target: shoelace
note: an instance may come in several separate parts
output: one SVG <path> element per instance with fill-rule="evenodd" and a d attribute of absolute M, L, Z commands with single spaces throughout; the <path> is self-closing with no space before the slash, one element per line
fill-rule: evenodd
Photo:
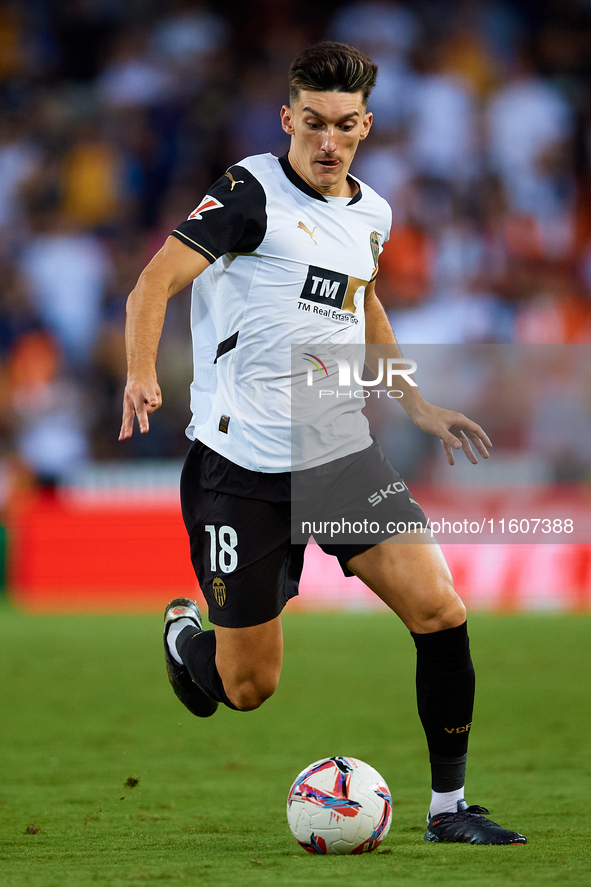
<path fill-rule="evenodd" d="M 489 815 L 490 811 L 486 808 L 479 805 L 470 805 L 466 810 L 457 812 L 461 812 L 482 815 Z"/>
<path fill-rule="evenodd" d="M 478 805 L 471 805 L 466 809 L 455 812 L 449 812 L 438 814 L 432 818 L 431 823 L 435 824 L 440 821 L 451 822 L 459 822 L 465 819 L 466 814 L 479 815 L 489 815 L 490 811 L 488 809 Z"/>

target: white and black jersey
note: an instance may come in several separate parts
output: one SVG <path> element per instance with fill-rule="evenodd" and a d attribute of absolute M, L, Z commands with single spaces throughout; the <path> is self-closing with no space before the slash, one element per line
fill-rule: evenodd
<path fill-rule="evenodd" d="M 307 185 L 292 169 L 287 159 L 267 154 L 247 158 L 219 178 L 190 216 L 172 234 L 212 263 L 193 283 L 191 318 L 195 374 L 191 390 L 192 421 L 186 433 L 240 466 L 259 472 L 288 472 L 293 467 L 291 445 L 291 389 L 294 379 L 290 346 L 298 344 L 315 346 L 365 344 L 364 302 L 365 288 L 376 273 L 378 256 L 389 234 L 391 213 L 388 203 L 363 183 L 353 198 L 324 196 Z M 358 452 L 372 443 L 362 410 L 363 400 L 340 406 L 331 421 L 331 459 Z M 302 361 L 301 378 L 305 381 L 308 364 Z"/>

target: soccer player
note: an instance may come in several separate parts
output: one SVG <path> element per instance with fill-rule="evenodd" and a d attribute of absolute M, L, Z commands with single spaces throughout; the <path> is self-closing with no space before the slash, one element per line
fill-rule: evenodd
<path fill-rule="evenodd" d="M 351 46 L 326 41 L 305 50 L 294 61 L 289 72 L 289 103 L 281 108 L 281 126 L 292 139 L 288 153 L 279 159 L 269 154 L 250 157 L 229 168 L 143 271 L 127 305 L 126 341 L 128 365 L 120 440 L 131 437 L 136 416 L 141 434 L 149 431 L 149 415 L 162 405 L 155 364 L 168 299 L 193 280 L 191 320 L 195 376 L 191 389 L 192 420 L 186 432 L 192 441 L 181 478 L 182 512 L 190 539 L 191 557 L 215 630 L 204 631 L 195 602 L 182 598 L 170 602 L 165 613 L 165 654 L 170 683 L 183 704 L 198 717 L 212 716 L 220 703 L 241 712 L 256 709 L 276 690 L 282 663 L 281 610 L 297 591 L 305 548 L 291 538 L 292 477 L 310 477 L 327 513 L 375 517 L 375 491 L 394 490 L 378 506 L 404 529 L 408 521 L 425 528 L 425 516 L 370 434 L 360 409 L 336 407 L 330 414 L 331 455 L 294 465 L 291 442 L 290 394 L 295 380 L 289 356 L 292 343 L 312 343 L 318 355 L 323 347 L 379 345 L 400 357 L 394 334 L 375 292 L 378 256 L 389 233 L 392 212 L 384 199 L 348 173 L 358 144 L 369 135 L 373 117 L 366 107 L 378 67 Z M 487 809 L 464 802 L 464 778 L 474 693 L 474 672 L 470 655 L 465 612 L 440 549 L 434 541 L 417 542 L 416 532 L 408 531 L 385 543 L 383 537 L 316 539 L 325 551 L 337 557 L 346 575 L 356 574 L 405 622 L 416 644 L 418 709 L 428 743 L 432 773 L 432 797 L 425 840 L 496 844 L 526 843 L 525 837 L 486 819 Z M 409 380 L 401 377 L 402 406 L 420 429 L 440 438 L 448 463 L 454 464 L 453 450 L 462 449 L 470 462 L 478 462 L 470 444 L 486 459 L 491 442 L 481 427 L 462 414 L 428 404 Z M 337 499 L 323 493 L 338 490 Z"/>

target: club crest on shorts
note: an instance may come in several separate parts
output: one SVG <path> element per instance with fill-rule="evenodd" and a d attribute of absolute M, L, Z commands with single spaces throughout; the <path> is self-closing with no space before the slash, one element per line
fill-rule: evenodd
<path fill-rule="evenodd" d="M 203 212 L 219 208 L 223 208 L 224 205 L 218 200 L 210 195 L 206 195 L 198 206 L 188 217 L 189 220 L 201 220 Z"/>
<path fill-rule="evenodd" d="M 223 607 L 226 601 L 226 587 L 224 582 L 218 576 L 213 579 L 212 587 L 214 596 L 217 603 L 220 608 Z"/>

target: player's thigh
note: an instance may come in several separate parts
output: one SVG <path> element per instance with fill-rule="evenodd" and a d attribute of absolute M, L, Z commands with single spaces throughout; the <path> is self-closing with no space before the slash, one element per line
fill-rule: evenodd
<path fill-rule="evenodd" d="M 258 705 L 272 694 L 278 685 L 281 671 L 283 654 L 283 639 L 281 617 L 277 617 L 265 623 L 241 628 L 229 628 L 216 625 L 216 665 L 227 694 L 231 699 L 250 695 Z"/>
<path fill-rule="evenodd" d="M 430 543 L 415 542 L 415 533 L 404 533 L 380 543 L 353 557 L 347 563 L 348 568 L 376 593 L 402 620 L 411 631 L 425 633 L 446 629 L 462 624 L 466 618 L 464 605 L 455 591 L 449 568 L 439 545 L 434 541 Z"/>
<path fill-rule="evenodd" d="M 291 546 L 290 499 L 277 501 L 249 497 L 239 485 L 243 474 L 252 475 L 244 469 L 237 473 L 236 484 L 218 484 L 218 488 L 211 488 L 211 478 L 204 478 L 198 460 L 199 450 L 193 447 L 185 467 L 181 484 L 181 499 L 185 521 L 189 533 L 191 558 L 202 591 L 207 602 L 209 619 L 217 627 L 232 629 L 256 628 L 275 619 L 292 596 L 296 595 L 303 562 L 303 546 Z M 231 466 L 226 471 L 234 471 L 238 466 Z M 228 487 L 237 492 L 225 492 Z"/>

